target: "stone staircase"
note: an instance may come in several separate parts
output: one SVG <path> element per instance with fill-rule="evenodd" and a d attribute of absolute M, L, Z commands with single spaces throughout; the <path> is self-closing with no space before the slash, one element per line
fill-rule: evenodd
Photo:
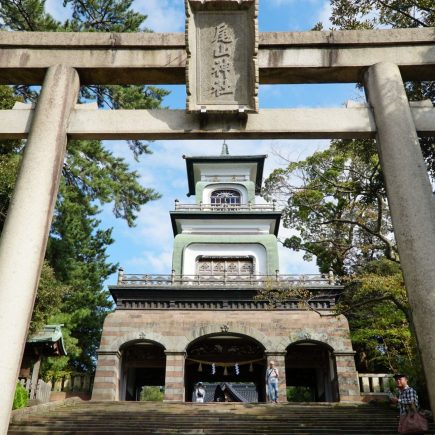
<path fill-rule="evenodd" d="M 384 435 L 397 434 L 398 414 L 396 410 L 385 407 L 364 405 L 328 404 L 238 404 L 232 403 L 210 404 L 133 402 L 75 402 L 59 406 L 49 406 L 32 413 L 14 413 L 8 435 L 27 434 L 49 434 L 53 435 L 80 434 L 95 435 L 108 434 L 226 434 L 248 435 L 256 434 L 308 434 L 312 435 L 325 434 L 369 435 L 374 434 Z M 429 434 L 435 434 L 435 427 L 432 423 Z"/>

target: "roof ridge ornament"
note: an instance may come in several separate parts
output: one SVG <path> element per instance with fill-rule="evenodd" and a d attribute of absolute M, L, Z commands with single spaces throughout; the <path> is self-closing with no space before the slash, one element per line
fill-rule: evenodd
<path fill-rule="evenodd" d="M 225 139 L 222 146 L 221 156 L 225 156 L 230 154 L 229 153 L 228 144 L 227 146 Z"/>

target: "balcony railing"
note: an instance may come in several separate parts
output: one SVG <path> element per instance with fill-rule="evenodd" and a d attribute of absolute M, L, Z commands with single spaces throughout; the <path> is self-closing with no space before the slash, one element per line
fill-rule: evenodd
<path fill-rule="evenodd" d="M 202 175 L 201 177 L 201 181 L 212 182 L 242 182 L 249 181 L 249 177 L 245 175 Z"/>
<path fill-rule="evenodd" d="M 359 373 L 358 376 L 359 377 L 360 393 L 366 395 L 381 395 L 383 394 L 388 395 L 391 390 L 391 384 L 394 378 L 392 374 L 381 374 L 363 373 Z"/>
<path fill-rule="evenodd" d="M 275 200 L 272 204 L 250 204 L 252 203 L 244 204 L 208 204 L 204 203 L 194 204 L 182 204 L 177 200 L 175 200 L 175 211 L 190 211 L 223 212 L 251 212 L 274 211 L 278 211 Z"/>
<path fill-rule="evenodd" d="M 171 275 L 141 274 L 124 274 L 122 267 L 119 271 L 117 285 L 128 286 L 171 286 L 175 287 L 186 286 L 217 286 L 240 287 L 261 287 L 272 286 L 276 288 L 299 287 L 307 287 L 328 286 L 336 284 L 335 278 L 332 272 L 326 275 L 315 274 L 303 275 L 257 275 L 253 274 L 241 275 L 236 275 L 225 273 L 218 275 L 177 275 L 173 272 Z"/>

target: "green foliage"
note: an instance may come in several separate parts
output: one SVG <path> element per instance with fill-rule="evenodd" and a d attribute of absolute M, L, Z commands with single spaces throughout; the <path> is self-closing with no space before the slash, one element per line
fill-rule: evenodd
<path fill-rule="evenodd" d="M 81 337 L 77 338 L 72 335 L 75 331 L 76 323 L 73 321 L 75 318 L 74 314 L 59 312 L 51 316 L 50 323 L 57 324 L 63 324 L 62 331 L 65 347 L 67 351 L 67 356 L 57 357 L 50 357 L 42 359 L 40 375 L 46 382 L 60 379 L 78 370 L 74 369 L 79 365 L 79 361 L 83 361 L 83 356 Z M 90 366 L 85 368 L 83 371 L 91 371 L 93 362 Z M 100 331 L 95 335 L 99 337 Z"/>
<path fill-rule="evenodd" d="M 363 267 L 359 273 L 345 280 L 346 287 L 337 309 L 338 313 L 346 314 L 350 324 L 352 342 L 358 353 L 357 365 L 359 370 L 363 372 L 409 372 L 411 367 L 418 366 L 418 361 L 416 343 L 411 331 L 411 317 L 405 288 L 402 273 L 399 265 L 386 259 L 382 259 L 368 263 Z"/>
<path fill-rule="evenodd" d="M 279 307 L 283 302 L 291 300 L 292 301 L 296 301 L 300 309 L 308 310 L 312 309 L 310 306 L 310 302 L 316 298 L 316 294 L 306 288 L 278 281 L 271 278 L 269 278 L 262 287 L 261 286 L 253 300 L 267 302 L 268 309 L 273 309 Z"/>
<path fill-rule="evenodd" d="M 435 8 L 432 0 L 331 0 L 332 10 L 332 15 L 331 20 L 334 25 L 342 29 L 370 29 L 382 26 L 404 28 L 427 27 L 435 26 Z"/>
<path fill-rule="evenodd" d="M 163 401 L 164 397 L 164 392 L 162 388 L 157 386 L 144 386 L 141 391 L 140 396 L 140 401 L 149 401 L 156 402 Z"/>
<path fill-rule="evenodd" d="M 62 196 L 68 194 L 77 197 L 82 194 L 75 206 L 86 208 L 85 212 L 92 216 L 98 213 L 98 208 L 90 203 L 97 200 L 102 204 L 112 203 L 115 216 L 126 220 L 129 226 L 133 226 L 138 212 L 143 204 L 151 200 L 157 199 L 161 196 L 152 189 L 142 187 L 138 182 L 140 175 L 134 171 L 130 171 L 128 165 L 123 158 L 116 157 L 109 151 L 104 148 L 102 143 L 98 141 L 70 141 L 68 148 L 68 152 L 63 172 L 65 181 L 62 192 Z"/>
<path fill-rule="evenodd" d="M 297 230 L 298 234 L 285 240 L 283 245 L 296 251 L 305 250 L 305 259 L 310 260 L 314 254 L 317 258 L 317 263 L 322 274 L 332 270 L 340 276 L 351 272 L 360 265 L 383 256 L 395 261 L 399 260 L 392 232 L 392 227 L 377 153 L 372 141 L 354 141 L 333 141 L 329 150 L 318 152 L 300 162 L 288 162 L 286 168 L 273 171 L 266 181 L 263 194 L 267 199 L 276 198 L 283 206 L 283 226 Z"/>
<path fill-rule="evenodd" d="M 15 185 L 16 176 L 18 169 L 20 161 L 20 157 L 15 154 L 0 154 L 0 232 L 3 228 L 4 221 L 6 217 L 9 204 Z"/>
<path fill-rule="evenodd" d="M 42 268 L 40 280 L 31 321 L 28 334 L 31 335 L 42 329 L 44 325 L 49 323 L 53 315 L 59 313 L 64 299 L 71 290 L 68 286 L 64 284 L 56 278 L 53 268 L 49 265 L 47 261 L 44 261 Z"/>
<path fill-rule="evenodd" d="M 28 400 L 28 395 L 26 389 L 19 383 L 17 383 L 12 408 L 13 410 L 23 408 L 27 406 Z"/>
<path fill-rule="evenodd" d="M 398 264 L 384 258 L 367 264 L 361 268 L 360 272 L 343 280 L 346 286 L 337 309 L 337 313 L 345 314 L 349 321 L 353 346 L 357 353 L 357 369 L 361 372 L 377 372 L 404 373 L 408 374 L 411 384 L 418 389 L 422 402 L 428 404 L 426 385 L 415 336 L 412 332 L 412 320 L 401 270 Z"/>
<path fill-rule="evenodd" d="M 45 0 L 0 0 L 0 29 L 5 30 L 12 30 L 17 31 L 21 30 L 32 31 L 56 31 L 59 29 L 60 23 L 53 19 L 49 14 L 45 12 Z"/>
<path fill-rule="evenodd" d="M 117 265 L 109 263 L 106 249 L 113 241 L 110 229 L 102 229 L 97 217 L 103 205 L 112 204 L 114 215 L 126 221 L 129 226 L 133 226 L 141 206 L 159 197 L 158 193 L 139 184 L 140 175 L 131 169 L 124 159 L 113 155 L 100 141 L 69 141 L 46 257 L 47 262 L 44 266 L 31 331 L 35 331 L 44 323 L 64 323 L 63 331 L 68 356 L 60 358 L 50 358 L 42 363 L 42 373 L 45 378 L 58 378 L 71 371 L 92 371 L 96 358 L 95 351 L 98 346 L 104 317 L 113 308 L 107 292 L 103 290 L 103 281 L 116 270 Z M 5 30 L 74 32 L 131 32 L 150 31 L 144 27 L 145 16 L 131 9 L 134 0 L 64 0 L 62 4 L 73 12 L 66 22 L 58 22 L 45 11 L 45 0 L 0 0 L 0 29 Z M 89 86 L 81 88 L 80 101 L 96 100 L 99 106 L 111 109 L 141 109 L 159 108 L 167 91 L 151 86 Z M 0 145 L 0 228 L 2 228 L 14 186 L 23 146 L 21 141 L 2 141 Z M 11 108 L 16 100 L 27 101 L 37 101 L 38 88 L 23 86 L 9 87 L 0 85 L 0 108 Z M 151 152 L 148 143 L 140 141 L 129 141 L 128 145 L 135 159 Z"/>
<path fill-rule="evenodd" d="M 3 228 L 3 226 L 12 193 L 15 186 L 15 181 L 20 162 L 20 156 L 18 153 L 21 148 L 21 141 L 15 140 L 10 140 L 6 141 L 0 141 L 0 232 Z M 8 86 L 0 85 L 0 110 L 7 109 L 11 109 L 19 98 L 15 96 L 12 88 Z"/>
<path fill-rule="evenodd" d="M 81 349 L 80 353 L 68 351 L 72 357 L 71 365 L 76 371 L 90 369 L 95 361 L 95 352 L 99 342 L 102 324 L 105 316 L 112 306 L 107 293 L 102 288 L 104 280 L 116 270 L 116 266 L 107 262 L 106 246 L 110 245 L 113 241 L 111 237 L 111 229 L 105 230 L 99 229 L 100 221 L 94 218 L 98 211 L 97 207 L 91 204 L 87 195 L 78 188 L 74 189 L 62 183 L 52 227 L 52 234 L 47 249 L 47 257 L 55 269 L 60 280 L 68 285 L 71 289 L 64 298 L 61 311 L 63 319 L 56 318 L 56 322 L 64 323 L 65 327 L 78 342 Z"/>
<path fill-rule="evenodd" d="M 332 12 L 331 21 L 336 29 L 372 29 L 380 27 L 401 28 L 435 27 L 435 3 L 431 0 L 331 0 Z M 435 81 L 429 82 L 410 82 L 405 85 L 409 100 L 419 100 L 430 99 L 435 105 Z M 435 137 L 420 138 L 421 147 L 430 175 L 435 178 Z"/>
<path fill-rule="evenodd" d="M 311 388 L 310 387 L 298 386 L 290 386 L 286 388 L 286 394 L 288 403 L 289 402 L 314 402 L 315 400 L 313 392 Z"/>
<path fill-rule="evenodd" d="M 120 32 L 149 31 L 149 29 L 140 29 L 147 16 L 134 11 L 130 9 L 134 0 L 114 0 L 110 1 L 106 0 L 63 0 L 63 6 L 69 5 L 72 9 L 72 18 L 64 23 L 63 26 L 66 30 L 77 32 L 83 31 L 90 32 Z"/>

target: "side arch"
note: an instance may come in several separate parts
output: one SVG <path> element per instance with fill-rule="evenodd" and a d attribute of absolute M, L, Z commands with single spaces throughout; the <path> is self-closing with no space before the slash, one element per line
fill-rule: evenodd
<path fill-rule="evenodd" d="M 325 348 L 329 351 L 333 353 L 335 350 L 333 346 L 331 344 L 324 340 L 318 340 L 311 338 L 309 339 L 302 339 L 289 343 L 286 348 L 287 349 L 292 346 L 302 344 L 311 344 L 321 346 Z"/>
<path fill-rule="evenodd" d="M 338 379 L 335 352 L 333 346 L 324 339 L 319 340 L 312 336 L 308 337 L 302 337 L 291 342 L 286 348 L 285 360 L 286 382 L 288 397 L 290 401 L 302 402 L 335 402 L 339 400 L 338 387 Z"/>
<path fill-rule="evenodd" d="M 170 340 L 158 333 L 154 332 L 150 332 L 144 333 L 139 331 L 135 332 L 130 332 L 117 338 L 112 342 L 100 347 L 99 351 L 112 352 L 120 351 L 129 345 L 136 343 L 143 342 L 150 342 L 154 344 L 162 346 L 166 351 L 170 346 Z"/>

